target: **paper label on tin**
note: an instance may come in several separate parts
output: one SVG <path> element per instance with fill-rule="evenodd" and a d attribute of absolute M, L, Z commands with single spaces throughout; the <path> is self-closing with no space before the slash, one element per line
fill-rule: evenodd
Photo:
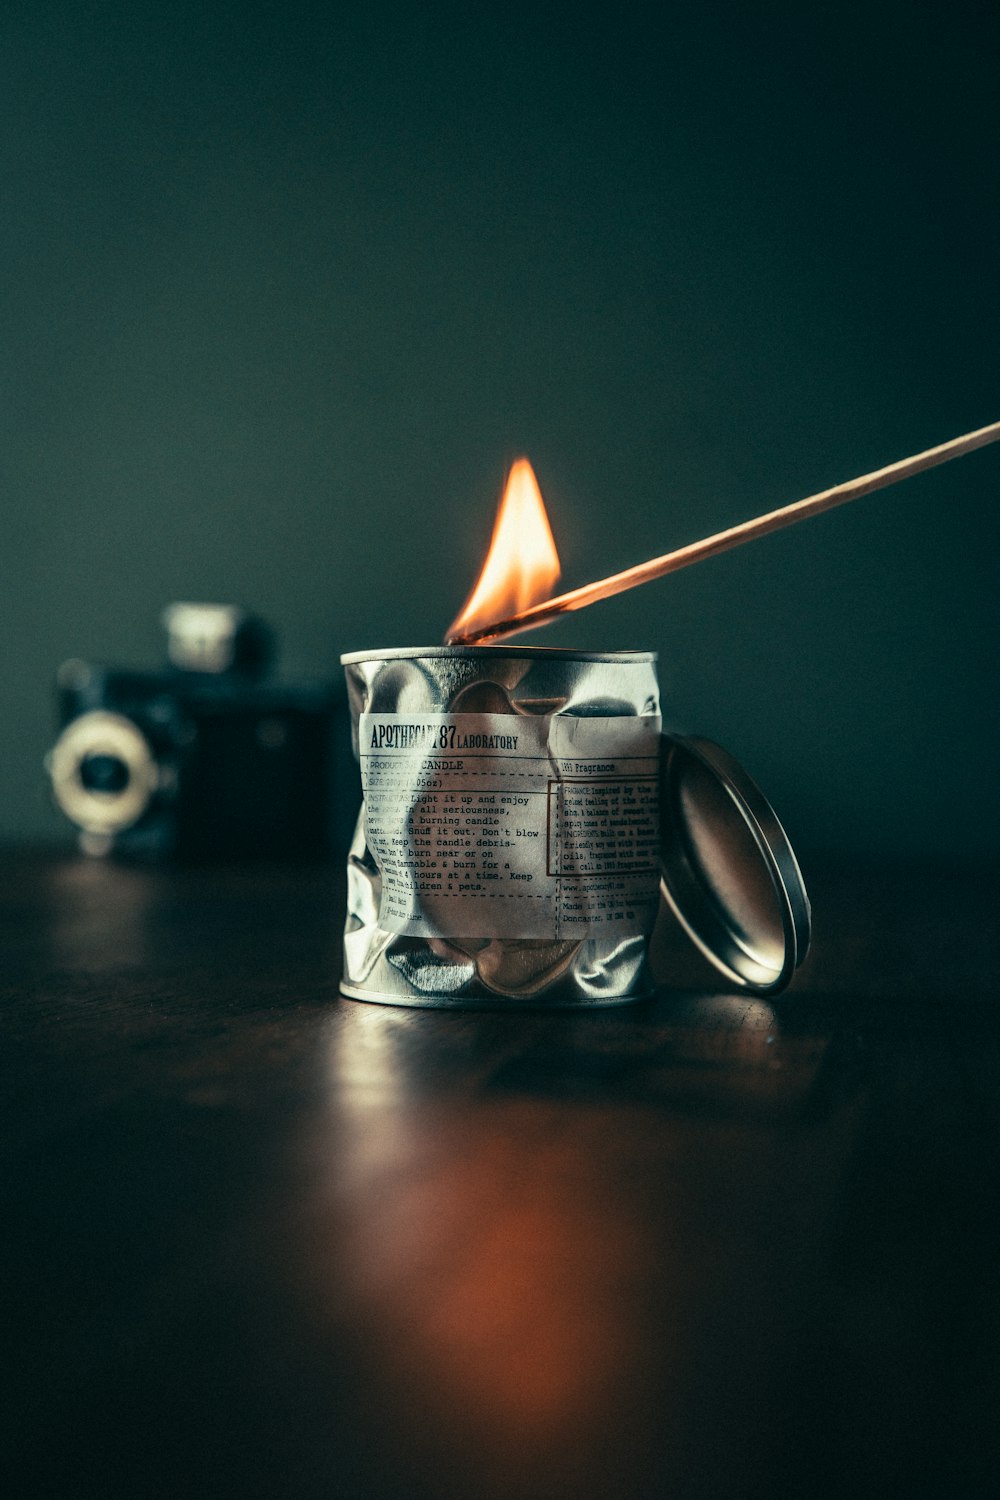
<path fill-rule="evenodd" d="M 447 715 L 367 714 L 359 719 L 359 744 L 368 846 L 382 873 L 379 927 L 392 933 L 424 937 L 543 938 L 558 941 L 648 933 L 657 912 L 659 871 L 658 775 L 659 717 L 575 717 L 461 713 Z"/>

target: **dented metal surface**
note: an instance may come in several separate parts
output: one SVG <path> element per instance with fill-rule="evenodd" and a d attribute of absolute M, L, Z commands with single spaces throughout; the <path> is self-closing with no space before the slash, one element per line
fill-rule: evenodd
<path fill-rule="evenodd" d="M 486 897 L 468 901 L 468 924 L 481 935 L 433 929 L 433 919 L 410 921 L 410 931 L 389 930 L 383 911 L 385 859 L 376 859 L 363 807 L 348 862 L 348 907 L 345 934 L 344 992 L 358 998 L 413 1006 L 606 1006 L 642 998 L 651 988 L 647 965 L 648 930 L 655 912 L 656 875 L 649 876 L 650 905 L 632 918 L 643 930 L 563 931 L 547 936 L 518 937 L 482 931 Z M 614 720 L 629 720 L 643 742 L 659 734 L 659 700 L 654 653 L 582 653 L 553 649 L 485 646 L 358 652 L 344 657 L 356 756 L 360 754 L 358 726 L 391 722 L 377 716 L 398 716 L 412 734 L 424 734 L 436 715 L 470 715 L 463 723 L 490 726 L 490 720 L 470 716 L 505 716 L 502 723 L 527 725 L 526 745 L 543 733 L 537 720 L 595 720 L 592 725 L 557 724 L 549 738 L 560 745 L 601 735 L 600 723 L 615 728 Z M 399 829 L 413 827 L 405 820 L 419 799 L 419 788 L 408 784 L 400 791 Z M 630 799 L 633 788 L 621 777 L 616 783 Z M 573 777 L 574 784 L 588 791 L 587 777 Z M 451 897 L 446 909 L 452 913 L 462 905 Z M 466 740 L 486 744 L 486 736 L 466 736 Z M 449 927 L 463 925 L 452 916 Z M 382 743 L 392 742 L 383 730 Z"/>

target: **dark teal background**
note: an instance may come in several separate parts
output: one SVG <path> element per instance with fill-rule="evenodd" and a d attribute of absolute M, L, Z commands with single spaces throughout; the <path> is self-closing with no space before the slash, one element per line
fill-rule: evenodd
<path fill-rule="evenodd" d="M 38 3 L 3 6 L 0 107 L 2 113 L 0 555 L 3 638 L 0 837 L 61 836 L 42 783 L 41 758 L 52 737 L 50 678 L 65 656 L 154 663 L 159 658 L 159 609 L 172 598 L 238 600 L 267 614 L 282 630 L 286 671 L 332 673 L 340 650 L 438 642 L 478 570 L 507 463 L 526 452 L 546 495 L 569 587 L 998 418 L 998 24 L 995 4 L 711 7 L 388 6 Z M 984 854 L 994 847 L 998 447 L 575 617 L 524 642 L 659 649 L 667 719 L 721 739 L 765 785 L 798 845 L 850 852 Z"/>

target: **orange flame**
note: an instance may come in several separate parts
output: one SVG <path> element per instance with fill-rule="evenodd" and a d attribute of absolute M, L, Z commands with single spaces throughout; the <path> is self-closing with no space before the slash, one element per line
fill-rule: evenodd
<path fill-rule="evenodd" d="M 445 638 L 449 643 L 477 630 L 483 630 L 532 605 L 550 598 L 560 575 L 560 562 L 535 474 L 529 461 L 523 457 L 512 466 L 497 515 L 489 550 L 480 575 L 463 609 L 451 626 Z"/>

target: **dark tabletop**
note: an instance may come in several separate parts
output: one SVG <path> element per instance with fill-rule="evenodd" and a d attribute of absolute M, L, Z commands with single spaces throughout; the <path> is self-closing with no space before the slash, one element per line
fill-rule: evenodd
<path fill-rule="evenodd" d="M 725 991 L 664 920 L 655 937 L 659 998 L 644 1006 L 587 1014 L 432 1012 L 360 1004 L 337 996 L 343 884 L 330 869 L 142 870 L 69 857 L 17 854 L 0 862 L 3 1129 L 4 1475 L 14 1496 L 514 1497 L 978 1496 L 992 1489 L 998 1452 L 1000 1030 L 995 976 L 999 882 L 971 869 L 808 867 L 817 933 L 813 952 L 786 998 L 768 1004 Z"/>

